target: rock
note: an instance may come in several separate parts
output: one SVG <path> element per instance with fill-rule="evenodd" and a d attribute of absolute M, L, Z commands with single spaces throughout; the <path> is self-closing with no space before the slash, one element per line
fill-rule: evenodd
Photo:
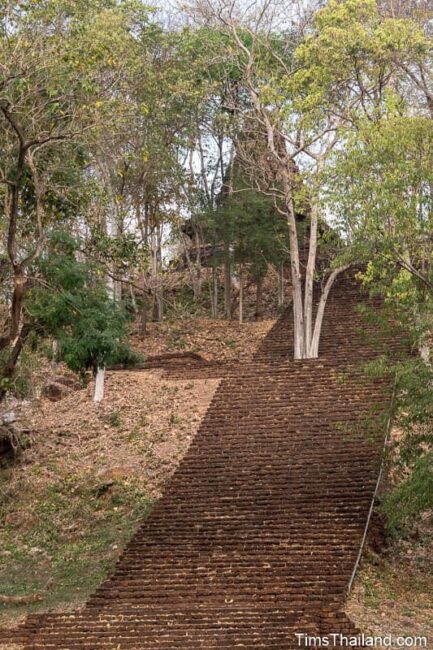
<path fill-rule="evenodd" d="M 72 388 L 58 382 L 51 381 L 44 386 L 42 393 L 45 397 L 51 401 L 59 401 L 74 391 Z"/>
<path fill-rule="evenodd" d="M 51 382 L 61 384 L 70 388 L 74 390 L 81 390 L 81 384 L 75 376 L 71 375 L 57 375 L 51 378 Z"/>
<path fill-rule="evenodd" d="M 38 547 L 31 547 L 29 551 L 29 555 L 33 556 L 45 553 L 45 551 Z"/>
<path fill-rule="evenodd" d="M 105 468 L 103 468 L 96 473 L 96 477 L 100 483 L 109 484 L 126 479 L 132 475 L 134 475 L 134 467 L 126 465 L 121 466 L 116 466 Z"/>
<path fill-rule="evenodd" d="M 58 401 L 62 399 L 73 391 L 80 390 L 82 386 L 77 378 L 73 375 L 63 374 L 53 376 L 47 381 L 42 390 L 42 395 L 52 401 Z"/>
<path fill-rule="evenodd" d="M 14 423 L 17 419 L 15 411 L 11 410 L 12 411 L 5 412 L 1 417 L 2 423 L 6 425 Z"/>

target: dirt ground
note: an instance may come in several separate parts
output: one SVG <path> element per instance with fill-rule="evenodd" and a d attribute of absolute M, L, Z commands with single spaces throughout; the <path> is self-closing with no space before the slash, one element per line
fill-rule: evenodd
<path fill-rule="evenodd" d="M 209 360 L 249 360 L 263 338 L 275 322 L 275 320 L 266 320 L 255 322 L 246 322 L 242 324 L 220 320 L 200 319 L 186 319 L 174 324 L 167 322 L 148 324 L 149 336 L 143 339 L 136 335 L 132 337 L 132 344 L 134 348 L 145 356 L 150 356 L 176 352 L 194 352 Z"/>
<path fill-rule="evenodd" d="M 25 450 L 19 463 L 0 472 L 0 489 L 2 493 L 0 543 L 0 593 L 14 596 L 43 592 L 42 602 L 25 605 L 0 604 L 0 623 L 8 622 L 25 612 L 51 608 L 70 608 L 81 603 L 106 575 L 140 521 L 146 516 L 188 448 L 218 385 L 220 380 L 167 381 L 156 371 L 118 372 L 107 375 L 106 396 L 102 404 L 92 402 L 92 385 L 72 393 L 56 404 L 43 398 L 23 407 L 21 418 L 31 431 L 32 446 Z M 48 577 L 53 581 L 47 593 L 43 593 Z"/>
<path fill-rule="evenodd" d="M 421 541 L 409 540 L 397 542 L 391 545 L 384 555 L 378 556 L 370 551 L 366 553 L 352 593 L 347 603 L 346 612 L 362 631 L 373 636 L 382 636 L 390 635 L 395 639 L 399 637 L 428 637 L 428 648 L 433 648 L 433 568 L 432 564 L 433 546 L 433 535 L 429 534 Z M 397 649 L 395 642 L 391 647 Z"/>
<path fill-rule="evenodd" d="M 20 421 L 28 427 L 32 443 L 15 466 L 0 469 L 0 519 L 0 593 L 13 596 L 42 592 L 43 601 L 26 605 L 0 604 L 0 625 L 16 623 L 30 611 L 79 608 L 88 596 L 110 571 L 121 550 L 162 493 L 195 434 L 220 380 L 168 381 L 159 370 L 107 373 L 105 400 L 99 405 L 92 402 L 92 384 L 54 403 L 42 397 L 17 407 Z M 432 571 L 433 535 L 427 534 L 423 538 L 394 542 L 383 554 L 366 553 L 346 610 L 362 631 L 376 635 L 417 636 L 433 635 L 433 578 Z M 194 351 L 208 359 L 229 360 L 250 358 L 274 321 L 248 322 L 243 325 L 202 319 L 149 325 L 150 334 L 144 341 L 135 336 L 132 343 L 147 356 L 176 351 Z M 44 591 L 48 579 L 52 580 L 49 590 Z M 50 371 L 47 363 L 43 374 Z"/>

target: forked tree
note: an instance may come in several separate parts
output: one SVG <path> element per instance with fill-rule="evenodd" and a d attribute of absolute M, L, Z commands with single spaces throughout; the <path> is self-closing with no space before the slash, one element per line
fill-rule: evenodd
<path fill-rule="evenodd" d="M 341 130 L 346 122 L 345 115 L 338 116 L 322 108 L 308 109 L 309 99 L 301 60 L 297 55 L 297 49 L 302 40 L 311 16 L 298 16 L 297 22 L 290 25 L 281 21 L 277 3 L 270 1 L 251 3 L 245 11 L 236 0 L 222 0 L 217 4 L 206 0 L 194 6 L 194 14 L 223 32 L 226 36 L 231 57 L 231 66 L 235 66 L 244 92 L 236 94 L 241 101 L 231 108 L 242 118 L 255 128 L 257 140 L 266 142 L 269 169 L 271 177 L 264 179 L 261 189 L 274 197 L 276 209 L 281 213 L 287 222 L 289 237 L 291 278 L 293 298 L 294 336 L 294 358 L 301 359 L 317 357 L 326 304 L 334 282 L 347 265 L 330 267 L 323 280 L 317 307 L 314 296 L 314 282 L 317 270 L 319 223 L 321 216 L 321 176 L 324 165 L 338 142 Z M 300 189 L 299 169 L 303 169 L 304 184 L 308 183 L 309 221 L 306 271 L 302 271 L 302 247 L 298 232 L 295 202 Z M 347 95 L 343 102 L 350 103 Z"/>
<path fill-rule="evenodd" d="M 325 309 L 330 292 L 339 274 L 347 268 L 350 259 L 344 239 L 339 241 L 336 250 L 327 252 L 327 271 L 318 272 L 318 251 L 320 244 L 321 223 L 325 223 L 326 207 L 325 195 L 326 189 L 325 171 L 336 150 L 344 146 L 349 132 L 355 133 L 363 119 L 378 121 L 389 105 L 389 93 L 399 67 L 386 43 L 399 32 L 379 14 L 375 0 L 331 0 L 322 9 L 309 2 L 306 13 L 299 2 L 281 3 L 276 0 L 254 0 L 246 5 L 238 0 L 197 0 L 192 9 L 195 17 L 225 34 L 231 69 L 236 69 L 242 91 L 236 94 L 242 100 L 232 109 L 249 124 L 255 124 L 257 139 L 265 141 L 273 182 L 266 181 L 262 189 L 274 197 L 276 207 L 287 221 L 290 247 L 294 327 L 294 355 L 296 359 L 313 358 L 318 356 Z M 309 224 L 305 245 L 307 261 L 304 274 L 301 264 L 302 254 L 296 219 L 296 202 L 300 189 L 298 169 L 303 180 L 302 186 L 308 188 Z M 315 292 L 315 281 L 321 276 L 320 291 Z"/>

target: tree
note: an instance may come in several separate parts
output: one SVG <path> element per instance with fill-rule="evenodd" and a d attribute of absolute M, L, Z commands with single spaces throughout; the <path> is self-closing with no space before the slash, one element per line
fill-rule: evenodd
<path fill-rule="evenodd" d="M 344 259 L 369 264 L 368 276 L 389 296 L 393 285 L 408 298 L 406 280 L 412 287 L 412 314 L 420 324 L 424 319 L 419 311 L 430 282 L 429 245 L 430 220 L 431 164 L 431 116 L 428 104 L 431 40 L 424 26 L 411 17 L 403 19 L 380 15 L 375 1 L 367 0 L 347 0 L 342 3 L 330 2 L 317 18 L 320 31 L 313 43 L 302 45 L 315 81 L 315 94 L 324 98 L 341 115 L 339 96 L 341 90 L 340 75 L 348 82 L 353 100 L 341 145 L 336 152 L 325 184 L 329 191 L 331 211 L 338 217 L 341 237 L 347 244 Z M 420 342 L 423 356 L 427 354 L 427 349 Z M 417 73 L 423 84 L 418 83 Z"/>
<path fill-rule="evenodd" d="M 231 252 L 233 266 L 238 269 L 238 286 L 237 297 L 239 301 L 239 321 L 243 321 L 243 293 L 245 284 L 256 284 L 256 302 L 255 317 L 259 320 L 262 316 L 262 289 L 263 281 L 270 265 L 279 268 L 282 262 L 287 261 L 288 255 L 287 229 L 284 220 L 276 210 L 272 199 L 251 188 L 249 182 L 243 175 L 241 166 L 234 164 L 232 192 L 222 197 L 220 204 L 216 209 L 208 214 L 207 232 L 211 232 L 215 242 L 227 242 Z"/>
<path fill-rule="evenodd" d="M 10 310 L 0 336 L 0 351 L 4 352 L 5 360 L 0 375 L 6 378 L 13 373 L 27 330 L 23 325 L 23 300 L 31 282 L 30 270 L 46 246 L 48 225 L 57 219 L 56 203 L 63 201 L 71 188 L 76 189 L 75 181 L 84 187 L 88 181 L 87 170 L 89 149 L 108 124 L 112 127 L 128 117 L 122 112 L 119 97 L 123 96 L 126 60 L 124 55 L 134 43 L 133 30 L 136 18 L 143 10 L 138 3 L 109 0 L 90 6 L 86 2 L 69 3 L 65 1 L 46 3 L 42 1 L 31 3 L 6 2 L 2 8 L 0 30 L 2 73 L 0 104 L 0 136 L 1 156 L 0 181 L 2 185 L 4 270 L 7 286 L 10 290 Z M 75 161 L 75 171 L 70 172 Z"/>
<path fill-rule="evenodd" d="M 27 292 L 24 305 L 25 315 L 25 326 L 31 325 L 32 331 L 40 337 L 52 337 L 59 342 L 59 356 L 73 371 L 82 372 L 91 368 L 95 376 L 109 364 L 119 364 L 132 365 L 137 359 L 137 355 L 132 352 L 127 342 L 128 325 L 129 317 L 123 305 L 109 296 L 103 273 L 99 266 L 76 259 L 81 244 L 63 231 L 53 231 L 49 236 L 48 251 L 42 255 L 33 271 L 34 276 L 37 280 L 32 288 Z M 101 401 L 103 394 L 103 383 L 95 392 L 95 401 Z"/>
<path fill-rule="evenodd" d="M 366 124 L 348 144 L 347 151 L 338 155 L 331 185 L 332 208 L 338 218 L 342 236 L 352 242 L 352 255 L 367 264 L 366 279 L 375 283 L 377 291 L 383 291 L 387 300 L 398 302 L 402 312 L 406 314 L 406 323 L 416 335 L 416 344 L 423 359 L 429 361 L 429 342 L 432 336 L 433 292 L 433 172 L 433 138 L 430 119 L 423 117 L 405 117 L 391 115 L 378 124 Z"/>
<path fill-rule="evenodd" d="M 211 301 L 213 318 L 217 316 L 218 281 L 218 266 L 222 263 L 224 270 L 224 308 L 226 318 L 230 319 L 232 310 L 232 258 L 229 239 L 220 236 L 229 229 L 220 227 L 212 232 L 207 216 L 217 209 L 225 195 L 231 193 L 231 168 L 235 152 L 234 140 L 237 132 L 236 116 L 229 106 L 230 99 L 236 92 L 238 80 L 237 70 L 226 55 L 227 43 L 225 36 L 211 27 L 205 26 L 195 30 L 189 29 L 184 36 L 184 57 L 193 76 L 192 81 L 199 99 L 191 116 L 188 145 L 185 157 L 188 173 L 184 187 L 185 207 L 189 217 L 187 226 L 194 241 L 191 254 L 186 243 L 185 250 L 195 297 L 199 297 L 202 283 L 201 252 L 204 238 L 214 250 L 212 257 L 213 285 Z M 223 255 L 218 249 L 223 244 Z"/>
<path fill-rule="evenodd" d="M 325 103 L 319 104 L 309 77 L 315 71 L 307 67 L 308 60 L 303 49 L 298 50 L 306 24 L 301 17 L 292 29 L 281 31 L 277 4 L 254 2 L 244 10 L 240 3 L 228 0 L 215 6 L 211 2 L 199 3 L 195 12 L 227 36 L 233 66 L 237 67 L 241 91 L 232 100 L 232 109 L 254 128 L 256 141 L 267 143 L 267 163 L 264 169 L 265 177 L 259 189 L 270 194 L 274 199 L 276 208 L 285 218 L 288 226 L 293 299 L 294 331 L 294 354 L 296 359 L 317 357 L 325 305 L 330 291 L 337 276 L 346 266 L 330 268 L 320 298 L 317 313 L 314 319 L 314 280 L 316 268 L 319 221 L 324 218 L 321 212 L 321 177 L 323 166 L 339 139 L 341 130 L 345 125 L 346 114 L 338 120 Z M 309 199 L 311 204 L 307 268 L 305 282 L 301 271 L 301 251 L 296 218 L 296 197 L 303 188 L 301 173 L 304 166 L 306 178 L 313 180 Z"/>

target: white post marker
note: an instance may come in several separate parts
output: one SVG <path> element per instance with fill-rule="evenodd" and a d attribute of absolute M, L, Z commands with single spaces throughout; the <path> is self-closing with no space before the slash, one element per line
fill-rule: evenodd
<path fill-rule="evenodd" d="M 94 397 L 93 402 L 99 402 L 103 400 L 104 394 L 105 369 L 105 366 L 98 366 L 97 371 L 95 383 Z"/>

